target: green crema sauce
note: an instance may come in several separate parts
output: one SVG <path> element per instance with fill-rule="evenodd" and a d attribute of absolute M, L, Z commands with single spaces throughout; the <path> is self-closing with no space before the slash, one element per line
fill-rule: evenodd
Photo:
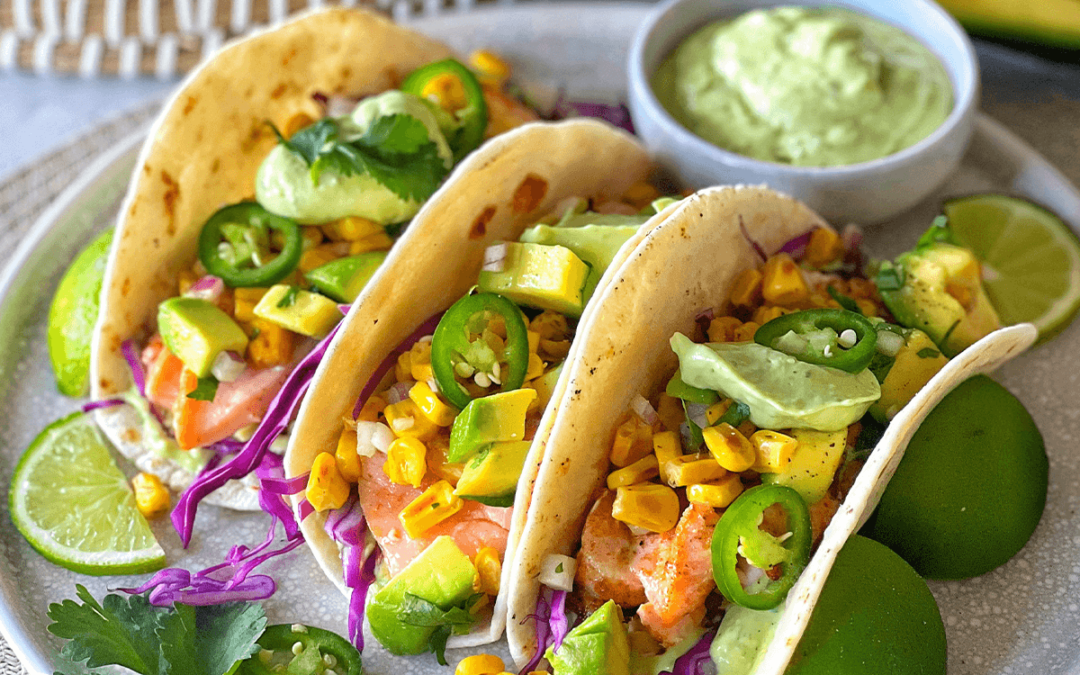
<path fill-rule="evenodd" d="M 929 135 L 946 120 L 953 107 L 952 87 L 946 71 L 936 56 L 916 39 L 896 27 L 848 10 L 785 7 L 748 12 L 731 21 L 710 23 L 687 38 L 662 62 L 651 84 L 662 105 L 686 128 L 717 146 L 757 159 L 801 166 L 838 166 L 874 160 L 911 146 Z"/>

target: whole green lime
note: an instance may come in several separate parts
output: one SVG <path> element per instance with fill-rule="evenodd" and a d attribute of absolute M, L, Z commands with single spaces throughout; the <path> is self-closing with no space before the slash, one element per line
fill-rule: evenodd
<path fill-rule="evenodd" d="M 946 671 L 946 636 L 938 607 L 924 580 L 903 560 L 885 546 L 861 536 L 853 536 L 839 553 L 786 675 L 944 675 Z"/>
<path fill-rule="evenodd" d="M 77 397 L 85 395 L 89 387 L 90 347 L 92 332 L 99 312 L 99 298 L 113 231 L 108 230 L 100 235 L 77 256 L 61 280 L 50 306 L 47 338 L 50 357 L 59 391 L 66 396 Z"/>
<path fill-rule="evenodd" d="M 1045 506 L 1048 482 L 1048 462 L 1042 437 L 1026 408 L 1005 388 L 985 376 L 976 376 L 959 385 L 940 402 L 917 430 L 896 473 L 883 494 L 870 536 L 893 549 L 927 579 L 958 579 L 979 576 L 1005 563 L 1025 545 L 1037 526 Z"/>

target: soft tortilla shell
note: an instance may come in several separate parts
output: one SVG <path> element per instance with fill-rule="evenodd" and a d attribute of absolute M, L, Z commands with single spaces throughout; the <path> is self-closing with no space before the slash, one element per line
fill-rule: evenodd
<path fill-rule="evenodd" d="M 762 262 L 748 237 L 769 253 L 777 250 L 787 241 L 825 222 L 799 201 L 762 187 L 737 186 L 706 189 L 686 200 L 674 214 L 645 238 L 590 307 L 578 331 L 579 350 L 548 443 L 547 457 L 536 481 L 536 491 L 518 552 L 518 563 L 511 577 L 507 629 L 512 657 L 521 666 L 535 651 L 534 625 L 524 618 L 535 611 L 541 563 L 549 553 L 573 554 L 594 495 L 606 476 L 614 423 L 637 395 L 656 391 L 678 364 L 668 342 L 674 331 L 691 332 L 698 311 L 723 304 L 738 273 Z M 931 397 L 939 398 L 955 383 L 977 372 L 967 355 L 985 367 L 997 366 L 1001 354 L 984 358 L 981 343 L 953 362 L 898 416 L 864 470 L 833 524 L 827 529 L 819 551 L 789 597 L 787 609 L 760 673 L 782 673 L 803 629 L 835 555 L 860 518 L 869 513 L 887 478 L 876 467 L 888 464 L 892 471 L 911 433 L 932 406 Z M 1011 354 L 1030 344 L 1030 331 L 1008 328 L 1015 333 L 987 339 Z"/>
<path fill-rule="evenodd" d="M 524 230 L 569 196 L 616 197 L 649 174 L 651 163 L 644 149 L 630 136 L 600 121 L 583 119 L 551 124 L 534 122 L 493 139 L 457 167 L 449 180 L 423 207 L 379 271 L 354 304 L 317 371 L 309 393 L 300 410 L 285 459 L 286 475 L 295 476 L 308 471 L 319 453 L 334 451 L 341 426 L 338 420 L 350 414 L 363 387 L 387 355 L 429 317 L 447 309 L 476 283 L 486 248 L 497 241 L 516 241 Z M 556 413 L 550 405 L 542 420 L 521 479 L 504 567 L 504 579 L 514 565 L 513 554 L 524 520 L 532 484 L 544 450 L 543 441 Z M 302 522 L 303 533 L 326 575 L 345 592 L 339 550 L 322 528 L 324 517 L 317 515 Z M 470 634 L 451 638 L 450 647 L 472 646 L 492 642 L 502 634 L 506 602 L 505 591 L 497 599 L 492 623 Z M 667 211 L 652 218 L 624 248 L 612 267 L 616 267 L 643 237 L 667 215 Z M 560 400 L 563 385 L 560 381 L 554 401 Z M 575 357 L 573 347 L 567 363 Z"/>
<path fill-rule="evenodd" d="M 416 67 L 452 55 L 446 46 L 395 24 L 377 14 L 362 10 L 333 9 L 301 16 L 288 24 L 233 43 L 188 77 L 152 127 L 141 152 L 121 213 L 105 276 L 99 318 L 93 337 L 91 372 L 92 394 L 97 400 L 115 395 L 131 387 L 130 373 L 119 349 L 123 340 L 144 337 L 153 327 L 159 302 L 176 294 L 177 275 L 195 262 L 197 238 L 206 219 L 221 206 L 253 196 L 257 168 L 276 141 L 266 121 L 282 127 L 298 112 L 317 118 L 321 115 L 311 93 L 365 95 L 388 89 Z M 149 458 L 136 425 L 123 415 L 101 414 L 107 433 L 123 454 L 156 472 L 165 470 L 159 459 Z M 235 507 L 258 508 L 254 499 L 232 487 L 216 500 Z M 174 487 L 191 481 L 192 475 L 168 461 Z"/>

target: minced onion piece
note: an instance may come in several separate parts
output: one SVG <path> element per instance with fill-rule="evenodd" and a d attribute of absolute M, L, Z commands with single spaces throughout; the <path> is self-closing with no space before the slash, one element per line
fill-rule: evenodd
<path fill-rule="evenodd" d="M 184 293 L 184 297 L 195 298 L 215 302 L 220 298 L 224 291 L 224 281 L 220 278 L 212 275 L 208 275 L 200 278 Z"/>
<path fill-rule="evenodd" d="M 484 259 L 482 271 L 489 272 L 502 272 L 505 268 L 505 260 L 508 248 L 506 243 L 500 243 L 486 248 L 484 254 Z"/>
<path fill-rule="evenodd" d="M 887 330 L 878 330 L 877 335 L 876 350 L 888 357 L 895 357 L 903 346 L 905 342 L 902 336 Z"/>
<path fill-rule="evenodd" d="M 398 382 L 387 389 L 385 398 L 388 405 L 392 405 L 398 403 L 407 398 L 410 390 L 416 383 L 411 380 Z"/>
<path fill-rule="evenodd" d="M 687 417 L 698 426 L 702 428 L 709 426 L 706 415 L 709 406 L 698 403 L 687 402 L 686 407 Z"/>
<path fill-rule="evenodd" d="M 864 235 L 861 227 L 853 223 L 848 223 L 842 232 L 841 237 L 842 243 L 844 250 L 849 251 L 856 249 L 861 245 Z"/>
<path fill-rule="evenodd" d="M 649 425 L 653 425 L 659 419 L 658 414 L 649 401 L 639 394 L 631 401 L 631 407 L 635 414 L 644 422 Z"/>
<path fill-rule="evenodd" d="M 573 587 L 577 564 L 576 558 L 558 554 L 548 554 L 543 560 L 539 577 L 540 583 L 556 590 L 572 591 Z"/>
<path fill-rule="evenodd" d="M 387 425 L 377 422 L 358 421 L 356 425 L 357 441 L 357 454 L 364 457 L 374 456 L 375 452 L 386 452 L 395 437 Z"/>
<path fill-rule="evenodd" d="M 246 363 L 242 356 L 233 351 L 222 351 L 216 357 L 211 367 L 211 374 L 220 382 L 232 382 L 238 379 L 246 368 Z"/>

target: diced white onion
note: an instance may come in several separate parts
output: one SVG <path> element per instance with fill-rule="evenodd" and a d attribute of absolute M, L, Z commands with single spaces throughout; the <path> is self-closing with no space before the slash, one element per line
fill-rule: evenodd
<path fill-rule="evenodd" d="M 415 419 L 409 415 L 404 417 L 399 417 L 394 419 L 392 423 L 392 427 L 395 432 L 402 432 L 412 428 L 415 424 Z"/>
<path fill-rule="evenodd" d="M 389 405 L 398 403 L 408 397 L 409 392 L 415 384 L 415 381 L 408 380 L 396 383 L 389 388 L 386 392 L 386 400 Z"/>
<path fill-rule="evenodd" d="M 224 291 L 224 281 L 216 276 L 208 275 L 200 278 L 190 287 L 184 295 L 186 297 L 201 299 L 211 302 L 216 302 L 221 296 Z"/>
<path fill-rule="evenodd" d="M 637 394 L 631 403 L 631 408 L 638 417 L 648 425 L 654 424 L 658 419 L 658 414 L 649 401 L 639 394 Z"/>
<path fill-rule="evenodd" d="M 394 433 L 383 423 L 362 421 L 357 423 L 356 429 L 357 437 L 357 453 L 364 457 L 371 457 L 377 452 L 385 452 L 394 439 Z"/>
<path fill-rule="evenodd" d="M 539 577 L 540 583 L 554 589 L 568 592 L 573 590 L 574 579 L 576 571 L 577 562 L 574 558 L 558 554 L 549 554 L 544 558 Z"/>
<path fill-rule="evenodd" d="M 851 329 L 846 329 L 838 336 L 838 344 L 845 349 L 849 349 L 857 343 L 858 338 L 856 332 Z"/>
<path fill-rule="evenodd" d="M 878 352 L 890 357 L 895 357 L 903 346 L 905 341 L 903 337 L 890 331 L 884 330 L 877 331 L 877 339 L 876 348 Z"/>
<path fill-rule="evenodd" d="M 505 267 L 505 260 L 507 252 L 507 243 L 501 243 L 485 248 L 484 261 L 482 270 L 488 272 L 502 272 Z"/>
<path fill-rule="evenodd" d="M 850 223 L 842 230 L 841 238 L 844 250 L 849 251 L 856 249 L 860 246 L 863 240 L 863 233 L 862 229 L 858 224 Z"/>
<path fill-rule="evenodd" d="M 238 379 L 246 368 L 246 364 L 243 358 L 234 352 L 228 351 L 223 351 L 218 354 L 213 363 L 211 369 L 211 374 L 220 382 L 232 382 Z"/>
<path fill-rule="evenodd" d="M 341 117 L 349 114 L 354 110 L 359 100 L 351 97 L 334 95 L 326 97 L 326 115 L 329 117 Z"/>

